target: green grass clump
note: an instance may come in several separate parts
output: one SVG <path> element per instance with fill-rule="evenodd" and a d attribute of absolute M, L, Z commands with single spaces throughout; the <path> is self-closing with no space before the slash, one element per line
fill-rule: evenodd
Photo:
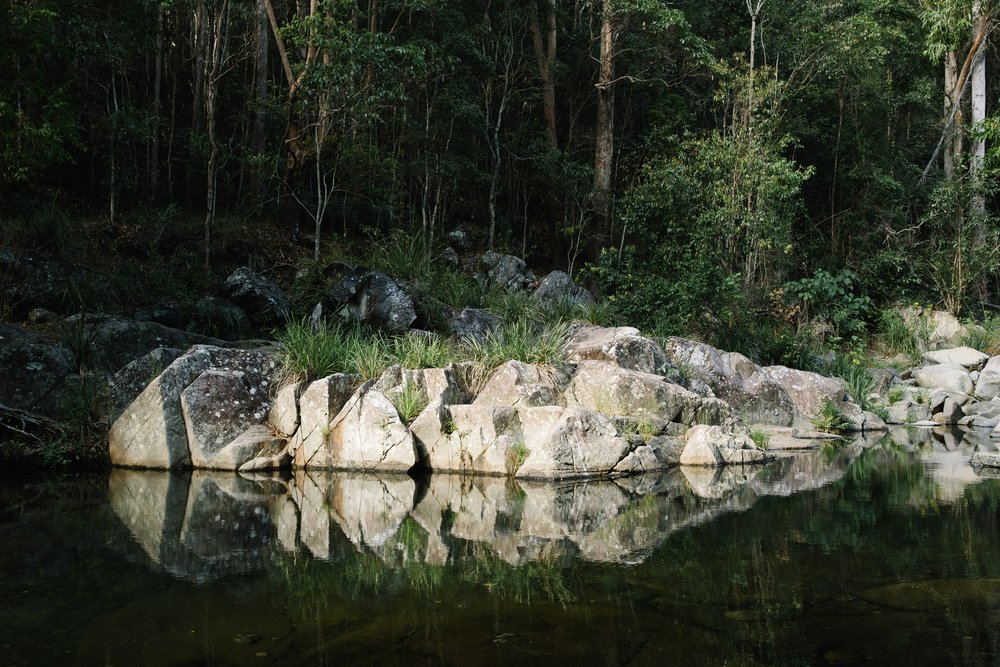
<path fill-rule="evenodd" d="M 921 319 L 915 326 L 911 326 L 900 312 L 893 310 L 884 310 L 879 317 L 877 331 L 877 338 L 891 353 L 903 355 L 914 362 L 920 361 L 929 336 L 928 325 Z"/>
<path fill-rule="evenodd" d="M 967 346 L 985 353 L 992 355 L 1000 354 L 1000 317 L 994 317 L 986 320 L 981 324 L 967 325 L 959 341 L 960 345 Z"/>
<path fill-rule="evenodd" d="M 904 399 L 906 393 L 904 388 L 898 385 L 890 388 L 887 393 L 887 401 L 890 405 Z"/>
<path fill-rule="evenodd" d="M 351 351 L 351 336 L 344 329 L 322 325 L 317 329 L 313 329 L 308 319 L 290 321 L 283 330 L 277 331 L 275 335 L 280 348 L 280 362 L 277 375 L 278 383 L 288 384 L 319 379 L 335 373 L 349 371 L 348 362 Z"/>
<path fill-rule="evenodd" d="M 397 363 L 408 369 L 440 368 L 459 359 L 458 352 L 451 341 L 442 337 L 409 333 L 400 337 L 392 339 L 388 345 L 388 355 Z"/>
<path fill-rule="evenodd" d="M 408 425 L 421 413 L 428 404 L 428 398 L 425 392 L 415 385 L 407 384 L 399 393 L 394 395 L 391 399 L 398 413 L 401 420 Z"/>
<path fill-rule="evenodd" d="M 566 353 L 565 349 L 569 334 L 569 326 L 565 323 L 550 324 L 539 327 L 527 321 L 515 321 L 485 335 L 483 342 L 473 341 L 469 343 L 469 352 L 474 360 L 490 368 L 495 367 L 509 360 L 517 360 L 531 364 L 553 364 L 563 361 Z"/>
<path fill-rule="evenodd" d="M 830 433 L 840 433 L 848 430 L 852 428 L 853 424 L 833 401 L 826 400 L 823 404 L 818 412 L 811 420 L 812 424 L 817 430 Z"/>
<path fill-rule="evenodd" d="M 752 429 L 749 435 L 754 444 L 759 450 L 766 451 L 768 447 L 770 435 L 766 431 L 758 429 Z"/>
<path fill-rule="evenodd" d="M 869 397 L 875 391 L 876 381 L 869 369 L 860 365 L 848 365 L 838 376 L 846 385 L 849 394 L 863 410 L 869 410 L 873 403 Z"/>
<path fill-rule="evenodd" d="M 505 322 L 537 323 L 543 321 L 543 314 L 537 302 L 532 298 L 530 293 L 524 292 L 509 292 L 505 290 L 494 289 L 487 292 L 484 296 L 484 302 L 485 308 Z"/>

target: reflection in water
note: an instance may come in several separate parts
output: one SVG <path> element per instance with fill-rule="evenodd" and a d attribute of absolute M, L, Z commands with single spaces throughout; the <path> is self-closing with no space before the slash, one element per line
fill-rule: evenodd
<path fill-rule="evenodd" d="M 880 441 L 838 443 L 754 469 L 686 470 L 597 482 L 555 484 L 441 475 L 422 478 L 301 472 L 290 477 L 114 471 L 110 476 L 0 484 L 0 652 L 6 665 L 127 665 L 506 664 L 771 665 L 806 664 L 1000 665 L 1000 481 L 975 476 L 954 461 L 992 443 L 922 429 Z"/>
<path fill-rule="evenodd" d="M 521 482 L 508 478 L 437 475 L 416 479 L 409 476 L 297 471 L 292 478 L 197 471 L 192 474 L 116 469 L 109 482 L 111 506 L 152 561 L 174 575 L 195 582 L 261 569 L 288 554 L 301 554 L 327 562 L 359 551 L 389 562 L 396 559 L 403 543 L 407 559 L 430 565 L 452 564 L 487 554 L 512 566 L 570 556 L 593 562 L 639 564 L 674 531 L 751 507 L 761 497 L 814 489 L 839 479 L 858 448 L 844 447 L 833 456 L 820 451 L 779 460 L 766 467 L 680 468 L 639 477 L 573 483 Z"/>

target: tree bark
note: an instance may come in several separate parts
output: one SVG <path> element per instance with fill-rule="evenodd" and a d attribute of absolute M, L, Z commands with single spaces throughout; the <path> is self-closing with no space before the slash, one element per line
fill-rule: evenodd
<path fill-rule="evenodd" d="M 556 116 L 556 103 L 554 69 L 557 47 L 557 25 L 554 0 L 542 0 L 546 10 L 546 31 L 544 44 L 536 0 L 529 2 L 530 29 L 539 75 L 542 85 L 543 111 L 547 142 L 554 151 L 559 149 Z"/>
<path fill-rule="evenodd" d="M 615 95 L 614 83 L 615 31 L 612 0 L 602 0 L 600 39 L 599 76 L 596 86 L 598 102 L 595 135 L 595 149 L 593 195 L 593 205 L 595 216 L 595 226 L 589 250 L 590 259 L 595 262 L 599 257 L 600 249 L 607 243 L 611 216 L 611 192 L 614 152 L 614 117 Z"/>
<path fill-rule="evenodd" d="M 985 50 L 986 46 L 985 28 L 984 23 L 985 17 L 980 0 L 975 1 L 973 7 L 973 13 L 977 20 L 978 30 L 981 35 L 980 43 L 972 63 L 971 82 L 971 121 L 973 125 L 981 124 L 986 118 L 987 103 Z M 974 139 L 971 147 L 970 166 L 970 172 L 973 177 L 980 175 L 985 155 L 986 145 L 985 138 L 979 132 Z M 985 199 L 981 191 L 977 190 L 974 195 L 972 205 L 975 213 L 981 214 L 985 213 Z"/>
<path fill-rule="evenodd" d="M 264 0 L 257 0 L 257 20 L 255 62 L 255 105 L 253 125 L 252 146 L 253 152 L 257 155 L 262 155 L 266 148 L 266 107 L 267 97 L 269 29 L 267 11 Z"/>

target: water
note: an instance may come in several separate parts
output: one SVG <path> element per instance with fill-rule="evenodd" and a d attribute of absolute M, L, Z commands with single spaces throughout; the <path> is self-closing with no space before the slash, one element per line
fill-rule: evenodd
<path fill-rule="evenodd" d="M 757 469 L 679 470 L 642 478 L 572 484 L 517 483 L 510 480 L 437 475 L 427 479 L 341 474 L 243 477 L 214 473 L 174 474 L 116 470 L 109 475 L 2 481 L 0 490 L 0 665 L 149 665 L 502 664 L 591 665 L 1000 664 L 1000 480 L 978 477 L 967 463 L 974 448 L 995 448 L 996 441 L 924 432 L 875 441 L 828 445 Z"/>

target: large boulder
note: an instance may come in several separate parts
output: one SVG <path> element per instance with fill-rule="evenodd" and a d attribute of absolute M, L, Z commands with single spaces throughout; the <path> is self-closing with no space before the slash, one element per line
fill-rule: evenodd
<path fill-rule="evenodd" d="M 946 311 L 934 310 L 926 310 L 918 308 L 907 307 L 899 310 L 910 330 L 918 330 L 924 333 L 929 343 L 944 342 L 956 339 L 964 329 L 961 323 L 953 314 Z"/>
<path fill-rule="evenodd" d="M 65 314 L 79 305 L 74 297 L 78 295 L 81 284 L 88 278 L 87 270 L 82 265 L 42 255 L 18 254 L 4 249 L 0 254 L 0 302 L 4 303 L 13 317 L 23 317 L 32 309 L 43 308 Z"/>
<path fill-rule="evenodd" d="M 637 329 L 630 327 L 618 327 L 610 328 L 591 325 L 576 327 L 572 332 L 567 343 L 567 360 L 573 362 L 592 360 L 609 362 L 627 369 L 648 373 L 667 374 L 673 368 L 664 352 L 656 342 L 642 335 Z"/>
<path fill-rule="evenodd" d="M 738 415 L 748 422 L 781 426 L 792 426 L 799 414 L 794 402 L 782 385 L 766 371 L 741 354 L 724 352 L 706 344 L 673 336 L 665 341 L 664 352 L 682 374 L 708 385 L 716 396 L 731 405 Z"/>
<path fill-rule="evenodd" d="M 260 325 L 280 324 L 290 316 L 292 306 L 287 296 L 277 285 L 267 278 L 256 273 L 246 267 L 238 269 L 227 278 L 223 286 L 223 294 L 246 313 L 253 324 Z"/>
<path fill-rule="evenodd" d="M 357 376 L 339 373 L 311 382 L 302 392 L 298 399 L 298 425 L 290 442 L 289 451 L 296 467 L 304 467 L 317 459 L 312 465 L 327 465 L 325 447 L 330 422 L 341 410 L 353 394 L 358 383 Z M 275 421 L 285 421 L 276 414 Z"/>
<path fill-rule="evenodd" d="M 661 376 L 627 369 L 606 362 L 596 361 L 584 361 L 579 363 L 577 370 L 565 391 L 566 405 L 578 406 L 609 415 L 634 417 L 640 419 L 656 419 L 690 425 L 699 422 L 716 424 L 733 421 L 733 414 L 722 401 L 702 398 Z"/>
<path fill-rule="evenodd" d="M 488 251 L 479 258 L 476 264 L 477 271 L 483 278 L 486 286 L 495 287 L 511 291 L 527 290 L 533 287 L 535 283 L 535 278 L 531 272 L 527 271 L 525 262 L 521 259 L 514 256 L 501 254 L 493 251 Z"/>
<path fill-rule="evenodd" d="M 286 436 L 290 437 L 296 433 L 300 420 L 298 398 L 305 388 L 305 384 L 300 382 L 286 385 L 280 388 L 275 395 L 268 417 L 268 423 L 278 432 Z"/>
<path fill-rule="evenodd" d="M 243 384 L 253 396 L 268 396 L 270 377 L 275 367 L 274 355 L 268 350 L 241 350 L 198 345 L 176 359 L 146 387 L 112 424 L 109 434 L 109 452 L 112 465 L 145 468 L 177 468 L 191 465 L 191 458 L 187 437 L 187 430 L 181 404 L 181 393 L 206 371 L 238 370 L 243 373 Z"/>
<path fill-rule="evenodd" d="M 513 407 L 484 405 L 460 405 L 444 406 L 436 400 L 411 425 L 418 449 L 420 467 L 435 471 L 509 475 L 516 471 L 526 453 L 518 412 Z"/>
<path fill-rule="evenodd" d="M 631 450 L 629 441 L 620 435 L 609 417 L 581 407 L 567 408 L 544 436 L 534 438 L 525 445 L 530 452 L 515 474 L 519 478 L 560 479 L 608 475 Z"/>
<path fill-rule="evenodd" d="M 930 364 L 953 364 L 961 366 L 969 370 L 979 370 L 989 359 L 989 355 L 969 347 L 957 347 L 927 352 L 924 355 L 924 360 Z"/>
<path fill-rule="evenodd" d="M 532 295 L 533 300 L 544 307 L 556 306 L 561 303 L 567 303 L 577 306 L 588 306 L 594 304 L 595 300 L 588 290 L 576 284 L 568 274 L 562 271 L 552 271 L 543 278 Z"/>
<path fill-rule="evenodd" d="M 808 427 L 811 419 L 817 415 L 825 402 L 839 404 L 846 400 L 847 396 L 843 386 L 838 380 L 825 377 L 819 374 L 778 365 L 767 367 L 763 369 L 787 394 L 795 407 L 796 413 L 794 421 L 797 426 Z"/>
<path fill-rule="evenodd" d="M 407 472 L 417 463 L 417 452 L 412 434 L 400 418 L 396 408 L 386 395 L 367 383 L 355 391 L 337 416 L 330 423 L 325 445 L 306 466 L 386 472 Z"/>
<path fill-rule="evenodd" d="M 326 303 L 334 311 L 343 311 L 353 318 L 385 331 L 395 333 L 406 331 L 416 321 L 416 311 L 413 301 L 393 279 L 383 273 L 375 271 L 366 271 L 358 269 L 348 274 L 327 294 Z"/>
<path fill-rule="evenodd" d="M 222 468 L 234 470 L 248 459 L 233 462 L 228 460 L 216 465 L 215 456 L 252 425 L 262 424 L 268 415 L 269 407 L 268 392 L 258 390 L 242 370 L 207 370 L 181 392 L 181 409 L 184 420 L 188 447 L 192 466 L 196 468 Z"/>
<path fill-rule="evenodd" d="M 149 321 L 142 322 L 114 316 L 94 314 L 68 316 L 59 326 L 66 337 L 79 341 L 88 364 L 114 372 L 157 348 L 172 348 L 186 350 L 193 345 L 205 345 L 218 346 L 225 345 L 224 341 L 168 327 Z"/>
<path fill-rule="evenodd" d="M 487 335 L 495 331 L 502 324 L 501 319 L 488 311 L 475 308 L 466 308 L 455 313 L 448 319 L 453 335 L 457 338 L 483 343 Z"/>
<path fill-rule="evenodd" d="M 975 394 L 981 400 L 991 399 L 1000 396 L 1000 356 L 994 356 L 986 363 L 981 372 L 975 387 Z"/>
<path fill-rule="evenodd" d="M 142 391 L 145 387 L 183 353 L 181 349 L 167 347 L 158 347 L 121 368 L 108 382 L 108 392 L 100 408 L 100 418 L 108 424 L 113 423 Z"/>
<path fill-rule="evenodd" d="M 956 364 L 937 364 L 917 369 L 912 373 L 919 387 L 931 389 L 942 389 L 946 391 L 965 394 L 971 394 L 975 386 L 969 373 L 963 366 Z"/>
<path fill-rule="evenodd" d="M 0 322 L 0 403 L 9 407 L 48 416 L 57 415 L 60 409 L 60 399 L 66 377 L 74 371 L 74 353 L 67 344 L 58 340 L 53 340 L 37 332 Z"/>
<path fill-rule="evenodd" d="M 561 403 L 561 391 L 566 385 L 564 371 L 539 365 L 533 365 L 512 359 L 495 369 L 473 402 L 478 405 L 521 407 L 556 405 Z"/>
<path fill-rule="evenodd" d="M 775 458 L 761 450 L 757 449 L 752 440 L 744 433 L 734 432 L 715 425 L 696 425 L 686 433 L 686 443 L 680 457 L 680 465 L 685 466 L 703 466 L 716 467 L 734 464 L 742 464 L 761 463 Z"/>
<path fill-rule="evenodd" d="M 287 440 L 278 436 L 267 425 L 255 424 L 234 438 L 213 456 L 208 467 L 216 469 L 248 471 L 269 470 L 289 467 L 291 463 L 287 450 Z"/>
<path fill-rule="evenodd" d="M 904 399 L 894 403 L 889 406 L 889 424 L 906 424 L 929 420 L 931 416 L 931 407 L 928 402 L 919 403 L 908 399 Z"/>

